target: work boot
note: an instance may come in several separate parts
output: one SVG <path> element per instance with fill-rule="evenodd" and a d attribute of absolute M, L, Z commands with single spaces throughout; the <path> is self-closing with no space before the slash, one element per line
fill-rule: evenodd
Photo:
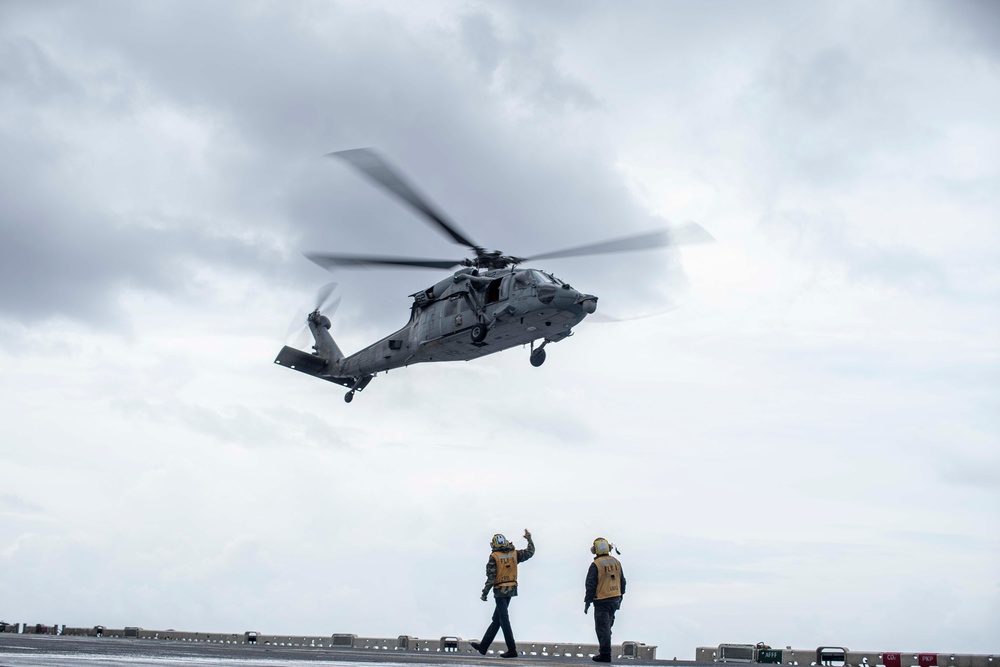
<path fill-rule="evenodd" d="M 508 650 L 499 657 L 506 658 L 513 658 L 518 657 L 519 653 L 515 650 Z"/>
<path fill-rule="evenodd" d="M 487 650 L 482 647 L 480 643 L 474 642 L 470 642 L 471 647 L 478 652 L 483 655 L 485 655 Z"/>
<path fill-rule="evenodd" d="M 611 663 L 611 658 L 610 654 L 597 654 L 592 657 L 592 661 L 596 662 Z"/>

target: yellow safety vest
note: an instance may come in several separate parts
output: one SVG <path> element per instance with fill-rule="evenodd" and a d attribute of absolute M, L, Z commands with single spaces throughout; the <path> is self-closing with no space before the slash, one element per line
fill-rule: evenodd
<path fill-rule="evenodd" d="M 621 566 L 619 560 L 609 555 L 598 557 L 594 562 L 597 568 L 598 580 L 594 599 L 599 600 L 617 597 L 622 595 L 621 588 Z"/>
<path fill-rule="evenodd" d="M 509 551 L 494 551 L 491 555 L 496 565 L 496 575 L 494 588 L 517 586 L 517 550 L 511 550 Z"/>

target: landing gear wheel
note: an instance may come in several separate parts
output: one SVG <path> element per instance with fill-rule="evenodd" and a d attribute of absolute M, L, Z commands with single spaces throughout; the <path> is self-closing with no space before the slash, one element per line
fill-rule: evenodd
<path fill-rule="evenodd" d="M 488 331 L 486 324 L 478 323 L 471 328 L 471 338 L 474 343 L 480 343 L 486 338 Z"/>
<path fill-rule="evenodd" d="M 353 390 L 346 393 L 344 399 L 346 403 L 351 403 L 354 397 L 355 392 Z"/>
<path fill-rule="evenodd" d="M 544 362 L 546 358 L 546 353 L 543 349 L 539 349 L 531 353 L 530 358 L 530 362 L 533 367 L 540 367 Z"/>

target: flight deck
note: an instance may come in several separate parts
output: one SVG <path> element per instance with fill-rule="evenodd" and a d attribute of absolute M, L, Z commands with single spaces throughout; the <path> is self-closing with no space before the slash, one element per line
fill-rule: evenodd
<path fill-rule="evenodd" d="M 389 638 L 366 638 L 351 634 L 308 636 L 271 635 L 250 631 L 239 633 L 217 633 L 145 630 L 137 627 L 114 629 L 0 623 L 0 667 L 66 667 L 80 665 L 126 665 L 130 667 L 181 665 L 227 667 L 231 665 L 259 665 L 264 667 L 302 663 L 313 665 L 365 665 L 375 663 L 386 665 L 495 665 L 499 663 L 590 666 L 598 645 L 551 642 L 519 642 L 519 656 L 502 659 L 498 651 L 480 655 L 466 639 L 446 636 L 435 639 L 421 639 L 406 635 Z M 727 644 L 695 648 L 693 660 L 656 658 L 656 647 L 629 641 L 611 647 L 614 664 L 718 667 L 719 663 L 739 663 L 748 667 L 764 664 L 809 667 L 998 667 L 998 655 L 885 651 L 853 651 L 841 646 L 823 646 L 812 649 L 772 648 L 763 644 Z"/>

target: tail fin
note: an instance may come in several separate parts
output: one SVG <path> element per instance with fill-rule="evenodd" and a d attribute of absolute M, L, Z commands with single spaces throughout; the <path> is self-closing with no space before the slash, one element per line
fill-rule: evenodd
<path fill-rule="evenodd" d="M 317 310 L 308 316 L 308 325 L 315 341 L 314 348 L 317 356 L 326 361 L 328 366 L 327 373 L 331 375 L 337 375 L 337 368 L 344 355 L 328 331 L 331 325 L 329 319 Z"/>
<path fill-rule="evenodd" d="M 315 353 L 311 354 L 285 345 L 275 359 L 275 363 L 338 384 L 349 387 L 356 385 L 356 377 L 340 377 L 339 372 L 339 364 L 344 355 L 329 333 L 330 320 L 316 310 L 308 316 L 308 326 L 315 340 Z"/>

